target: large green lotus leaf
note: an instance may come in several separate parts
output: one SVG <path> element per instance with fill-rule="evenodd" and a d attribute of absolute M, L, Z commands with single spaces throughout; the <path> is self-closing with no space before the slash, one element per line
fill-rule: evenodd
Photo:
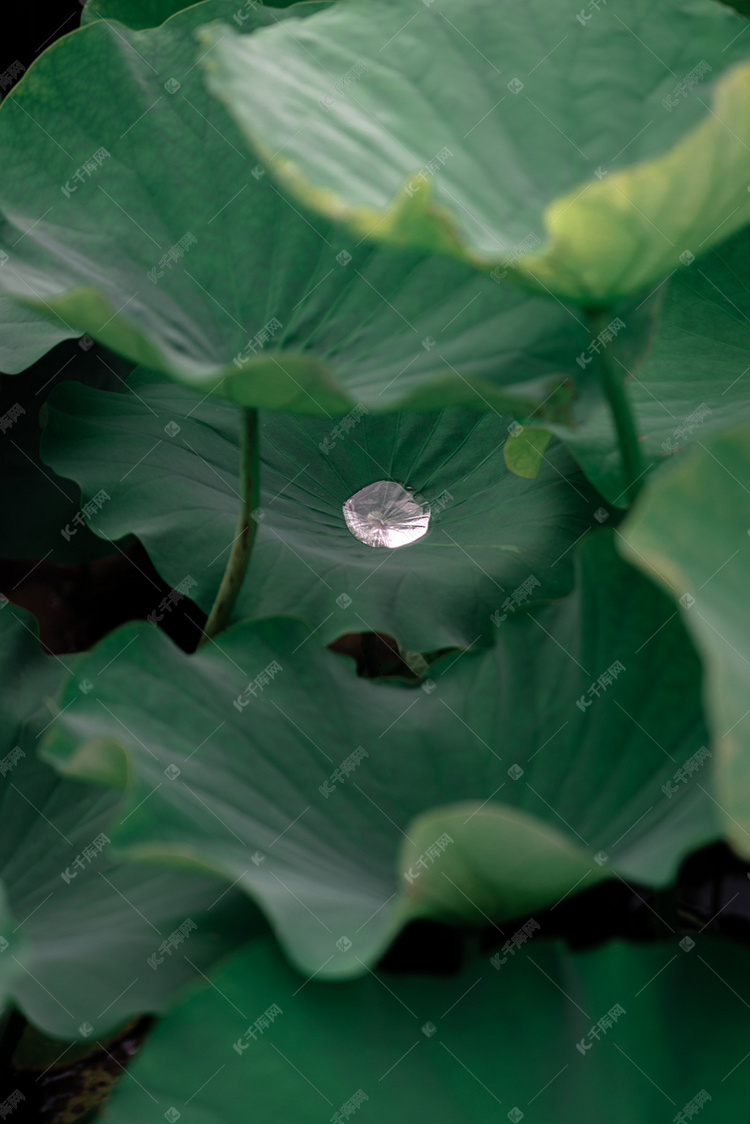
<path fill-rule="evenodd" d="M 703 252 L 750 220 L 750 68 L 743 21 L 726 7 L 692 0 L 625 0 L 615 6 L 581 5 L 579 0 L 445 0 L 416 7 L 411 0 L 353 0 L 303 22 L 296 20 L 245 38 L 229 25 L 206 28 L 201 38 L 211 48 L 202 60 L 211 84 L 280 181 L 308 205 L 347 223 L 358 236 L 434 248 L 484 267 L 497 263 L 531 285 L 583 303 L 604 303 L 643 288 L 679 267 L 685 255 Z"/>
<path fill-rule="evenodd" d="M 717 749 L 716 798 L 734 848 L 750 857 L 750 723 L 748 719 L 748 693 L 750 689 L 750 649 L 747 587 L 750 570 L 750 427 L 747 423 L 708 438 L 647 489 L 623 532 L 622 546 L 630 559 L 655 577 L 682 605 L 684 620 L 706 664 L 706 703 L 714 742 Z"/>
<path fill-rule="evenodd" d="M 182 986 L 195 979 L 218 958 L 264 928 L 262 919 L 247 898 L 200 871 L 176 871 L 125 863 L 111 856 L 108 842 L 124 818 L 118 793 L 66 779 L 36 756 L 40 737 L 48 727 L 52 716 L 39 702 L 56 691 L 72 657 L 44 657 L 30 615 L 6 604 L 0 624 L 0 658 L 4 687 L 0 716 L 0 877 L 18 925 L 1 934 L 5 940 L 24 938 L 25 946 L 10 993 L 29 1019 L 47 1033 L 69 1039 L 99 1036 L 137 1013 L 159 1010 Z M 82 694 L 94 686 L 74 674 L 73 689 Z M 0 951 L 0 974 L 14 951 Z M 187 921 L 192 921 L 183 938 L 170 936 Z"/>
<path fill-rule="evenodd" d="M 627 385 L 646 467 L 651 470 L 713 432 L 745 420 L 750 421 L 750 337 L 747 324 L 750 317 L 750 288 L 747 278 L 747 263 L 750 252 L 750 232 L 744 231 L 675 276 L 668 286 L 649 353 L 636 373 L 626 362 L 624 368 L 634 375 Z M 610 412 L 600 405 L 575 429 L 554 423 L 550 426 L 565 442 L 596 486 L 611 502 L 625 506 L 627 492 Z"/>
<path fill-rule="evenodd" d="M 40 460 L 39 449 L 41 433 L 40 411 L 56 382 L 69 379 L 112 389 L 122 385 L 132 366 L 84 339 L 78 342 L 64 341 L 20 375 L 0 375 L 0 507 L 3 513 L 2 554 L 4 558 L 44 559 L 49 562 L 69 563 L 87 561 L 102 555 L 107 549 L 82 521 L 80 514 L 80 494 L 70 482 L 59 477 Z"/>
<path fill-rule="evenodd" d="M 531 574 L 534 598 L 556 597 L 568 592 L 573 582 L 571 546 L 607 513 L 561 445 L 547 451 L 537 479 L 523 480 L 506 469 L 502 448 L 513 418 L 458 409 L 431 414 L 355 415 L 343 427 L 326 419 L 300 419 L 271 413 L 261 415 L 261 515 L 248 573 L 235 611 L 237 619 L 289 614 L 305 619 L 324 643 L 350 631 L 383 631 L 395 636 L 406 650 L 417 651 L 492 642 L 492 614 Z M 140 372 L 120 395 L 67 384 L 52 396 L 43 454 L 59 474 L 79 482 L 86 501 L 103 488 L 110 498 L 91 525 L 114 540 L 131 531 L 142 540 L 163 578 L 175 587 L 189 575 L 191 596 L 207 613 L 216 595 L 237 527 L 240 412 L 218 396 L 203 397 L 163 379 Z M 430 529 L 418 541 L 395 549 L 374 548 L 353 537 L 344 518 L 343 504 L 364 487 L 382 479 L 400 482 L 431 505 Z"/>
<path fill-rule="evenodd" d="M 559 943 L 537 939 L 514 945 L 495 967 L 489 955 L 451 977 L 379 974 L 337 985 L 312 980 L 302 985 L 269 940 L 258 941 L 225 961 L 206 983 L 182 997 L 149 1037 L 114 1096 L 108 1118 L 115 1124 L 130 1124 L 152 1110 L 175 1120 L 177 1111 L 193 1124 L 244 1124 L 251 1115 L 261 1121 L 281 1120 L 307 1124 L 353 1118 L 380 1124 L 534 1121 L 538 1124 L 576 1124 L 608 1120 L 612 1124 L 648 1124 L 693 1118 L 702 1107 L 717 1120 L 743 1119 L 750 1085 L 745 1064 L 749 957 L 745 947 L 701 936 L 684 950 L 678 938 L 645 946 L 615 943 L 573 955 Z"/>
<path fill-rule="evenodd" d="M 570 397 L 569 382 L 595 383 L 574 361 L 589 342 L 583 319 L 560 305 L 505 286 L 463 264 L 423 252 L 361 244 L 345 230 L 290 203 L 247 151 L 243 137 L 219 102 L 206 91 L 193 32 L 198 24 L 237 10 L 233 0 L 211 0 L 176 15 L 157 30 L 133 31 L 111 21 L 98 21 L 55 43 L 11 92 L 0 109 L 0 139 L 5 155 L 0 197 L 0 249 L 8 258 L 0 268 L 0 290 L 28 306 L 58 318 L 59 336 L 86 333 L 125 356 L 194 387 L 212 389 L 246 405 L 326 415 L 362 403 L 381 410 L 402 402 L 432 408 L 454 403 L 524 409 Z M 29 332 L 21 355 L 11 332 L 0 365 L 17 371 L 35 358 L 36 338 Z M 248 27 L 285 19 L 286 13 L 260 8 L 248 12 Z M 647 322 L 623 313 L 635 347 Z M 51 344 L 40 336 L 36 356 Z"/>
<path fill-rule="evenodd" d="M 480 924 L 542 907 L 611 873 L 659 885 L 669 880 L 683 854 L 717 835 L 708 769 L 703 784 L 670 784 L 676 769 L 699 754 L 706 738 L 700 711 L 698 661 L 665 595 L 616 557 L 608 532 L 587 539 L 579 591 L 556 605 L 506 614 L 493 649 L 443 657 L 422 689 L 357 679 L 353 661 L 320 648 L 307 627 L 284 618 L 234 626 L 192 657 L 180 652 L 157 630 L 136 622 L 114 632 L 83 658 L 79 672 L 96 685 L 85 697 L 69 683 L 44 752 L 72 776 L 103 776 L 127 760 L 127 819 L 115 833 L 119 851 L 136 856 L 209 865 L 246 889 L 269 914 L 285 949 L 300 969 L 331 977 L 355 975 L 376 959 L 408 917 L 437 915 Z"/>

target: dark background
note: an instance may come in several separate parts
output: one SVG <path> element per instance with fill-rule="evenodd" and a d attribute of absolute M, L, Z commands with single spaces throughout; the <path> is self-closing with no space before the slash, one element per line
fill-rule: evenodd
<path fill-rule="evenodd" d="M 24 0 L 11 4 L 6 1 L 0 26 L 0 75 L 4 74 L 17 60 L 27 69 L 36 57 L 55 40 L 79 26 L 82 5 L 76 0 Z M 10 86 L 0 93 L 1 98 L 9 92 Z"/>

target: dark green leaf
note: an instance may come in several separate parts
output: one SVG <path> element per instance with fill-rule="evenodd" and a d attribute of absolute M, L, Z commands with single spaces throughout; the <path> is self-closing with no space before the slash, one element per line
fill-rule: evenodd
<path fill-rule="evenodd" d="M 492 612 L 533 573 L 535 597 L 550 598 L 567 593 L 573 584 L 571 547 L 606 511 L 559 444 L 544 455 L 536 481 L 523 480 L 506 470 L 502 451 L 511 417 L 453 409 L 441 413 L 374 416 L 357 410 L 342 422 L 261 415 L 261 515 L 248 573 L 236 607 L 237 618 L 290 615 L 305 619 L 324 643 L 352 631 L 382 631 L 394 636 L 406 650 L 420 651 L 492 641 Z M 90 524 L 113 540 L 132 532 L 142 540 L 161 575 L 174 587 L 189 577 L 190 595 L 207 613 L 214 601 L 235 532 L 238 507 L 238 410 L 218 397 L 205 398 L 142 372 L 129 380 L 129 393 L 111 394 L 68 384 L 53 395 L 44 446 L 46 459 L 57 472 L 78 482 L 87 501 L 103 489 L 108 497 Z M 376 549 L 357 540 L 347 527 L 342 505 L 360 489 L 381 479 L 398 481 L 431 504 L 431 522 L 427 535 L 406 547 Z"/>
<path fill-rule="evenodd" d="M 81 24 L 85 25 L 104 18 L 116 20 L 133 29 L 145 29 L 158 26 L 175 14 L 190 6 L 188 0 L 87 0 L 81 16 Z M 232 17 L 235 24 L 241 28 L 247 21 L 247 16 L 256 0 L 249 4 L 242 0 L 237 1 Z M 292 6 L 291 0 L 263 0 L 264 7 L 283 8 Z"/>
<path fill-rule="evenodd" d="M 83 26 L 101 19 L 114 19 L 133 29 L 144 29 L 158 26 L 171 16 L 189 6 L 188 0 L 88 0 L 83 9 L 81 16 L 81 25 Z"/>
<path fill-rule="evenodd" d="M 235 0 L 213 0 L 180 13 L 156 30 L 138 32 L 101 20 L 55 43 L 7 97 L 0 110 L 0 142 L 6 155 L 0 194 L 0 249 L 9 257 L 0 268 L 0 290 L 18 300 L 23 318 L 31 307 L 56 319 L 55 339 L 84 332 L 122 354 L 198 389 L 214 389 L 242 404 L 324 415 L 362 403 L 381 411 L 402 403 L 425 409 L 455 404 L 529 411 L 545 401 L 551 407 L 581 370 L 574 361 L 588 341 L 585 326 L 565 308 L 481 276 L 468 266 L 422 252 L 361 245 L 346 230 L 302 210 L 280 194 L 218 101 L 206 91 L 193 32 L 202 21 L 236 12 Z M 25 334 L 20 349 L 13 328 L 0 359 L 6 370 L 20 370 L 50 346 L 49 334 Z M 246 29 L 284 20 L 287 14 L 260 7 L 247 13 Z M 3 306 L 14 326 L 13 302 Z"/>
<path fill-rule="evenodd" d="M 71 683 L 62 694 L 60 719 L 50 733 L 48 755 L 74 777 L 96 775 L 127 759 L 127 820 L 116 831 L 119 849 L 142 858 L 186 861 L 213 868 L 251 893 L 268 913 L 285 949 L 302 970 L 332 977 L 358 974 L 379 955 L 408 917 L 426 915 L 485 922 L 546 906 L 610 873 L 660 885 L 671 879 L 683 854 L 716 836 L 709 768 L 690 783 L 671 785 L 674 774 L 706 744 L 699 702 L 699 664 L 667 598 L 617 558 L 606 532 L 587 540 L 579 591 L 556 606 L 497 613 L 497 645 L 488 651 L 447 656 L 433 666 L 422 690 L 357 679 L 352 661 L 320 649 L 309 631 L 296 622 L 280 619 L 234 626 L 194 656 L 186 656 L 147 624 L 125 625 L 82 659 L 79 671 L 96 685 L 85 697 Z"/>
<path fill-rule="evenodd" d="M 54 693 L 75 657 L 44 657 L 29 615 L 6 603 L 0 627 L 0 661 L 5 689 L 0 714 L 0 877 L 17 926 L 2 918 L 0 982 L 14 953 L 3 942 L 23 939 L 26 946 L 17 962 L 10 993 L 27 1016 L 46 1032 L 67 1039 L 97 1037 L 137 1013 L 159 1010 L 172 995 L 217 959 L 264 926 L 249 902 L 202 871 L 170 871 L 113 860 L 108 843 L 124 820 L 119 794 L 65 779 L 36 757 L 39 739 L 53 718 L 40 701 Z M 74 673 L 71 687 L 82 699 L 95 685 Z M 177 936 L 166 953 L 160 947 L 186 921 L 192 922 L 183 941 Z"/>
<path fill-rule="evenodd" d="M 177 1110 L 192 1124 L 244 1124 L 250 1117 L 307 1124 L 351 1119 L 387 1124 L 529 1121 L 574 1124 L 604 1120 L 612 1124 L 669 1121 L 694 1117 L 721 1120 L 742 1120 L 749 1095 L 745 1032 L 748 1002 L 748 950 L 735 944 L 701 937 L 683 946 L 677 933 L 669 942 L 639 947 L 616 942 L 578 955 L 522 932 L 512 950 L 474 963 L 455 978 L 379 975 L 339 985 L 300 981 L 269 941 L 258 942 L 227 960 L 204 986 L 183 998 L 152 1034 L 112 1101 L 111 1124 L 130 1124 L 152 1110 L 148 1096 L 157 1100 L 161 1113 Z"/>

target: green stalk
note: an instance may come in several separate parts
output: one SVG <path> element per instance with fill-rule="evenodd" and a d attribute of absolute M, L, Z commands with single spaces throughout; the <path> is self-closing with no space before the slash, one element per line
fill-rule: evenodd
<path fill-rule="evenodd" d="M 645 469 L 626 388 L 623 369 L 615 362 L 610 351 L 604 346 L 596 355 L 599 372 L 609 406 L 615 423 L 619 443 L 628 500 L 632 506 L 640 490 Z M 607 324 L 609 318 L 606 309 L 595 309 L 588 312 L 592 335 L 597 336 Z"/>
<path fill-rule="evenodd" d="M 244 579 L 258 524 L 251 516 L 258 510 L 259 496 L 258 425 L 256 409 L 242 408 L 240 412 L 240 483 L 241 501 L 236 532 L 222 581 L 197 648 L 199 649 L 226 628 Z"/>

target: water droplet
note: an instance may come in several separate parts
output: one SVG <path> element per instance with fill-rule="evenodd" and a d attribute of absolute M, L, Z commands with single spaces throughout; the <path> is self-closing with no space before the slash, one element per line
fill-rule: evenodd
<path fill-rule="evenodd" d="M 343 512 L 348 527 L 353 536 L 365 544 L 375 547 L 397 548 L 410 544 L 426 534 L 430 520 L 429 503 L 418 503 L 412 494 L 398 483 L 391 481 L 379 481 L 365 487 L 350 497 L 343 506 Z"/>

